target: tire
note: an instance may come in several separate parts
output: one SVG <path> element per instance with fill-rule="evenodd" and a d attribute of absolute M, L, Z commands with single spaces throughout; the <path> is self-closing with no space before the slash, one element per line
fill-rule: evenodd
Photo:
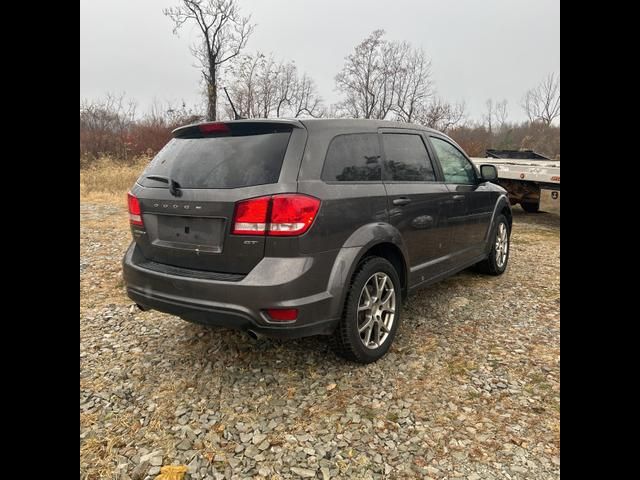
<path fill-rule="evenodd" d="M 388 351 L 394 339 L 400 323 L 402 302 L 401 285 L 398 274 L 392 264 L 384 258 L 374 256 L 364 259 L 358 266 L 353 276 L 351 284 L 347 293 L 343 315 L 331 339 L 331 346 L 337 354 L 348 360 L 365 364 L 373 362 L 383 357 Z M 376 285 L 382 285 L 382 294 L 376 289 Z M 389 289 L 388 282 L 392 284 L 393 291 Z M 386 303 L 379 302 L 387 297 Z M 369 348 L 364 344 L 368 341 Z M 365 309 L 370 304 L 371 308 Z"/>
<path fill-rule="evenodd" d="M 510 251 L 510 230 L 509 225 L 505 216 L 501 214 L 496 218 L 495 227 L 492 236 L 492 248 L 487 258 L 481 262 L 477 264 L 477 268 L 480 272 L 492 275 L 500 275 L 504 273 L 507 267 Z M 502 246 L 506 245 L 506 253 Z M 498 255 L 498 249 L 500 249 L 500 255 Z"/>
<path fill-rule="evenodd" d="M 525 212 L 530 213 L 538 213 L 540 205 L 539 201 L 537 202 L 521 202 L 521 206 Z"/>

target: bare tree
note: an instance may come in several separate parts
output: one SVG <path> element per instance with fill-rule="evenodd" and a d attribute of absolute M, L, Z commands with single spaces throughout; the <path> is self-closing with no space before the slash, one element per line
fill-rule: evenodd
<path fill-rule="evenodd" d="M 256 73 L 257 77 L 256 87 L 257 113 L 257 117 L 267 118 L 271 116 L 271 112 L 276 108 L 277 102 L 278 77 L 281 66 L 276 63 L 272 55 L 268 57 L 262 55 L 262 60 L 259 64 Z"/>
<path fill-rule="evenodd" d="M 177 104 L 171 101 L 166 101 L 162 102 L 154 98 L 148 112 L 137 123 L 148 127 L 163 128 L 167 128 L 172 129 L 190 123 L 194 123 L 202 118 L 193 107 L 188 107 L 185 101 L 183 100 Z"/>
<path fill-rule="evenodd" d="M 427 58 L 423 49 L 418 49 L 413 51 L 407 51 L 400 57 L 401 65 L 396 83 L 396 100 L 393 109 L 397 116 L 398 120 L 406 122 L 413 122 L 419 114 L 419 112 L 427 100 L 433 96 L 433 83 L 431 77 L 431 63 Z M 402 44 L 402 49 L 410 50 L 407 44 Z"/>
<path fill-rule="evenodd" d="M 259 116 L 258 93 L 259 70 L 264 63 L 264 55 L 258 52 L 255 56 L 249 55 L 243 55 L 231 68 L 226 78 L 225 83 L 230 85 L 230 93 L 232 97 L 239 116 L 243 118 L 254 118 Z M 230 112 L 229 117 L 234 118 Z M 229 113 L 232 109 L 229 105 Z"/>
<path fill-rule="evenodd" d="M 207 120 L 217 120 L 217 91 L 221 65 L 239 55 L 246 44 L 254 26 L 250 22 L 250 16 L 244 18 L 240 15 L 236 0 L 183 0 L 179 6 L 164 9 L 163 13 L 174 21 L 174 34 L 186 23 L 196 23 L 200 31 L 200 41 L 192 48 L 192 52 L 200 63 L 206 86 L 207 106 Z"/>
<path fill-rule="evenodd" d="M 541 121 L 545 126 L 549 126 L 554 120 L 560 116 L 560 77 L 552 73 L 536 87 L 526 92 L 522 106 L 531 122 Z"/>
<path fill-rule="evenodd" d="M 305 73 L 299 76 L 297 68 L 294 62 L 276 62 L 271 54 L 268 58 L 258 51 L 255 55 L 243 55 L 234 65 L 226 78 L 226 83 L 231 84 L 230 93 L 239 115 L 246 118 L 295 117 L 307 116 L 316 117 L 323 116 L 325 111 L 314 81 Z"/>
<path fill-rule="evenodd" d="M 483 113 L 482 120 L 483 124 L 486 125 L 490 136 L 494 133 L 492 128 L 493 124 L 493 120 L 495 112 L 493 100 L 490 98 L 485 101 L 486 111 L 484 115 Z"/>
<path fill-rule="evenodd" d="M 81 157 L 91 157 L 95 158 L 101 155 L 109 153 L 126 160 L 129 153 L 129 134 L 131 126 L 135 123 L 136 109 L 136 101 L 125 101 L 125 94 L 117 95 L 109 93 L 104 98 L 92 101 L 85 99 L 80 102 L 80 145 Z"/>
<path fill-rule="evenodd" d="M 494 105 L 494 109 L 493 114 L 498 131 L 502 131 L 504 128 L 507 121 L 508 115 L 508 110 L 507 108 L 508 102 L 505 98 L 500 102 L 496 102 Z"/>
<path fill-rule="evenodd" d="M 278 73 L 277 86 L 277 102 L 275 112 L 276 119 L 284 115 L 290 105 L 294 102 L 294 98 L 297 93 L 297 66 L 292 62 L 282 65 Z"/>
<path fill-rule="evenodd" d="M 342 115 L 358 118 L 369 118 L 384 119 L 389 117 L 400 121 L 411 122 L 415 119 L 433 93 L 433 84 L 431 78 L 431 64 L 423 50 L 412 48 L 408 42 L 391 42 L 384 39 L 385 30 L 375 30 L 355 48 L 353 53 L 347 56 L 342 71 L 335 77 L 336 87 L 344 95 L 344 99 L 335 107 Z"/>
<path fill-rule="evenodd" d="M 495 101 L 490 98 L 485 101 L 486 110 L 482 117 L 482 122 L 487 128 L 489 135 L 493 135 L 503 130 L 503 129 L 508 117 L 507 107 L 508 103 L 506 99 L 499 101 Z"/>
<path fill-rule="evenodd" d="M 343 69 L 335 78 L 337 89 L 346 96 L 340 107 L 349 115 L 358 118 L 384 118 L 392 106 L 391 95 L 388 91 L 388 80 L 383 59 L 386 41 L 382 39 L 385 31 L 380 29 L 375 31 L 355 48 L 354 52 L 346 57 Z"/>
<path fill-rule="evenodd" d="M 305 73 L 295 82 L 295 91 L 291 104 L 293 117 L 297 118 L 302 116 L 321 117 L 325 115 L 325 110 L 322 104 L 322 99 L 318 94 L 316 85 L 314 80 Z"/>
<path fill-rule="evenodd" d="M 231 85 L 232 98 L 236 98 L 238 112 L 241 117 L 250 118 L 268 118 L 277 105 L 278 83 L 278 76 L 281 66 L 276 63 L 272 55 L 268 57 L 262 53 L 258 52 L 254 55 L 243 55 L 239 62 L 239 68 L 231 68 L 232 75 L 227 77 L 225 83 Z"/>
<path fill-rule="evenodd" d="M 452 104 L 436 96 L 425 108 L 420 111 L 416 117 L 416 122 L 426 126 L 446 133 L 450 129 L 457 126 L 466 120 L 466 115 L 465 110 L 466 106 L 464 102 Z"/>

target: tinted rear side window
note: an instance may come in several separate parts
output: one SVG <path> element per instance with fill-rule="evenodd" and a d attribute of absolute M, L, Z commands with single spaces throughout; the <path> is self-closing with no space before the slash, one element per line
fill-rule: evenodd
<path fill-rule="evenodd" d="M 278 182 L 283 161 L 291 133 L 287 132 L 279 132 L 253 135 L 192 138 L 174 138 L 159 152 L 144 172 L 139 181 L 143 186 L 167 188 L 168 184 L 143 178 L 147 175 L 158 175 L 167 176 L 179 183 L 181 188 L 191 189 L 220 188 L 234 188 L 274 183 Z"/>
<path fill-rule="evenodd" d="M 325 181 L 335 182 L 372 181 L 381 181 L 380 149 L 377 133 L 368 133 L 366 134 L 348 134 L 336 136 L 329 145 L 321 177 Z"/>
<path fill-rule="evenodd" d="M 420 135 L 412 134 L 394 134 L 383 134 L 383 144 L 386 156 L 385 165 L 385 180 L 394 181 L 435 181 L 435 174 L 424 143 Z"/>

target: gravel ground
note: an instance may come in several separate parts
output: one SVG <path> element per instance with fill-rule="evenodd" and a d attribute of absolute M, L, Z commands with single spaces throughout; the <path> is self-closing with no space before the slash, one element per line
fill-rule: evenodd
<path fill-rule="evenodd" d="M 344 362 L 331 353 L 321 336 L 294 341 L 254 340 L 239 332 L 207 329 L 162 313 L 137 311 L 123 291 L 119 262 L 130 240 L 126 211 L 118 205 L 81 203 L 81 300 L 80 465 L 81 479 L 153 480 L 163 465 L 188 464 L 190 479 L 283 479 L 287 478 L 426 479 L 559 479 L 559 217 L 551 214 L 526 215 L 515 206 L 510 269 L 497 279 L 466 271 L 413 295 L 405 307 L 403 324 L 389 354 L 376 364 L 361 366 Z"/>

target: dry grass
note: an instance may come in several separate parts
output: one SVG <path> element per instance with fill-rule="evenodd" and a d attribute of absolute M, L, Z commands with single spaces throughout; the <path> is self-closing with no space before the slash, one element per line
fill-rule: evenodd
<path fill-rule="evenodd" d="M 80 195 L 81 201 L 87 202 L 121 204 L 126 201 L 125 198 L 126 193 L 134 183 L 148 163 L 150 159 L 145 157 L 136 158 L 132 164 L 124 164 L 106 157 L 95 161 L 91 166 L 80 169 Z"/>

